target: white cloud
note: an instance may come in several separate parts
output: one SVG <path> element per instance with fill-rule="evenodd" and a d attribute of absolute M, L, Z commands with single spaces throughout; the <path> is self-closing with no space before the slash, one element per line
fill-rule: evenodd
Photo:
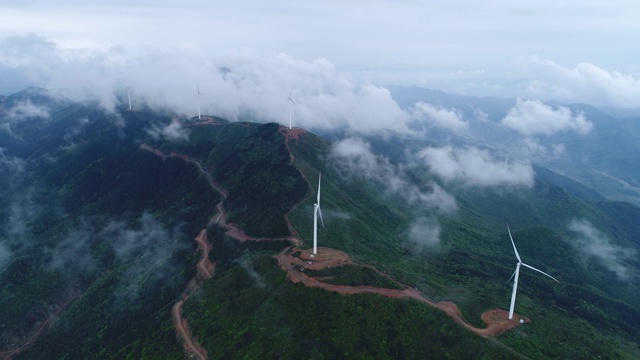
<path fill-rule="evenodd" d="M 412 113 L 415 118 L 421 120 L 425 120 L 437 127 L 459 132 L 468 129 L 469 123 L 462 120 L 462 115 L 454 109 L 448 109 L 442 108 L 420 101 L 415 104 L 412 110 Z"/>
<path fill-rule="evenodd" d="M 4 60 L 19 65 L 33 74 L 34 82 L 48 88 L 59 90 L 78 101 L 88 97 L 97 99 L 104 108 L 110 110 L 118 106 L 125 107 L 126 89 L 130 87 L 133 107 L 143 102 L 155 107 L 168 108 L 189 116 L 195 115 L 197 107 L 196 83 L 202 94 L 200 98 L 202 113 L 226 117 L 230 120 L 253 118 L 258 121 L 274 121 L 287 125 L 289 121 L 289 103 L 286 99 L 290 93 L 298 106 L 293 108 L 292 115 L 293 126 L 319 129 L 340 128 L 363 133 L 391 130 L 407 133 L 406 124 L 411 117 L 400 108 L 386 88 L 357 81 L 349 74 L 338 71 L 332 63 L 323 57 L 309 61 L 297 59 L 282 53 L 261 57 L 248 50 L 236 51 L 212 57 L 193 44 L 172 51 L 148 48 L 138 53 L 130 53 L 121 48 L 112 48 L 105 51 L 97 49 L 63 49 L 43 38 L 30 36 L 6 39 L 13 50 Z M 122 98 L 119 104 L 117 94 Z"/>
<path fill-rule="evenodd" d="M 169 140 L 189 140 L 189 132 L 185 128 L 181 126 L 180 122 L 175 120 L 163 127 L 156 126 L 154 125 L 151 129 L 147 129 L 147 133 L 155 139 L 159 139 L 161 136 Z"/>
<path fill-rule="evenodd" d="M 46 107 L 33 104 L 28 98 L 26 101 L 20 102 L 8 110 L 7 109 L 6 117 L 10 120 L 22 120 L 30 118 L 35 118 L 48 119 L 50 115 L 50 110 Z"/>
<path fill-rule="evenodd" d="M 629 266 L 625 263 L 627 259 L 635 256 L 636 252 L 632 249 L 624 248 L 611 243 L 611 241 L 606 235 L 599 231 L 588 221 L 574 219 L 569 223 L 568 228 L 577 234 L 574 245 L 583 253 L 594 258 L 607 268 L 615 273 L 621 280 L 627 280 L 633 275 Z"/>
<path fill-rule="evenodd" d="M 24 172 L 25 166 L 25 160 L 12 156 L 5 154 L 5 149 L 0 147 L 0 173 L 6 178 L 11 178 L 16 174 Z"/>
<path fill-rule="evenodd" d="M 402 168 L 397 167 L 384 157 L 374 154 L 369 143 L 359 139 L 349 138 L 336 143 L 332 149 L 331 155 L 332 163 L 340 170 L 374 181 L 386 191 L 402 197 L 411 204 L 421 205 L 436 210 L 440 213 L 450 213 L 457 210 L 457 205 L 454 197 L 448 193 L 435 182 L 424 184 L 428 190 L 424 191 L 407 179 Z"/>
<path fill-rule="evenodd" d="M 431 219 L 421 217 L 414 220 L 410 225 L 408 231 L 408 238 L 414 243 L 419 246 L 423 246 L 431 248 L 437 247 L 440 243 L 441 228 L 439 224 Z"/>
<path fill-rule="evenodd" d="M 521 58 L 519 62 L 533 73 L 526 89 L 530 96 L 546 99 L 553 99 L 564 102 L 583 102 L 595 105 L 606 105 L 624 107 L 640 107 L 640 73 L 631 71 L 624 73 L 617 71 L 607 70 L 594 64 L 586 62 L 579 63 L 573 67 L 567 67 L 550 60 L 542 59 L 536 56 Z"/>
<path fill-rule="evenodd" d="M 539 135 L 551 135 L 558 132 L 572 130 L 582 134 L 586 134 L 591 130 L 592 124 L 585 118 L 584 114 L 580 113 L 574 115 L 571 110 L 565 107 L 560 107 L 555 109 L 537 100 L 527 100 L 517 99 L 516 104 L 501 121 L 503 125 L 513 129 L 526 136 Z"/>
<path fill-rule="evenodd" d="M 432 172 L 447 181 L 461 181 L 469 185 L 482 186 L 516 185 L 533 186 L 534 182 L 534 172 L 531 164 L 511 161 L 507 164 L 504 159 L 495 159 L 485 150 L 481 150 L 474 147 L 462 148 L 454 148 L 450 146 L 436 148 L 432 147 L 424 149 L 418 153 L 418 158 L 422 159 Z"/>

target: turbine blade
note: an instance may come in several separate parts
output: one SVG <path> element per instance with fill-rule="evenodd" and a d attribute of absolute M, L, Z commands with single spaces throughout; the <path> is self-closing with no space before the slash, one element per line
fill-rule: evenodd
<path fill-rule="evenodd" d="M 510 277 L 505 283 L 505 284 L 509 282 L 514 276 L 516 272 L 515 269 L 514 271 Z"/>
<path fill-rule="evenodd" d="M 290 100 L 291 104 L 292 102 L 294 106 L 297 107 L 297 104 L 290 98 L 287 99 Z"/>
<path fill-rule="evenodd" d="M 322 214 L 321 208 L 319 204 L 318 203 L 317 209 L 321 222 L 323 228 L 325 227 L 324 224 Z"/>
<path fill-rule="evenodd" d="M 317 196 L 317 201 L 318 207 L 320 204 L 320 197 L 321 181 L 321 173 L 319 173 L 318 189 Z"/>
<path fill-rule="evenodd" d="M 516 257 L 517 258 L 520 263 L 521 261 L 521 260 L 516 248 L 514 241 L 510 232 L 510 230 L 508 224 L 507 225 L 508 231 L 513 247 Z"/>
<path fill-rule="evenodd" d="M 557 279 L 546 273 L 538 269 L 524 263 L 522 263 L 522 265 L 528 268 L 539 272 L 551 278 L 557 282 L 560 282 Z"/>

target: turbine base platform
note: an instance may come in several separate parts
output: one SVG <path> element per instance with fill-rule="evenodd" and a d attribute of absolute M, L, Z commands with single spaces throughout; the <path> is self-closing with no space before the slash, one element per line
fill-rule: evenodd
<path fill-rule="evenodd" d="M 319 247 L 315 256 L 312 252 L 313 249 L 299 250 L 299 255 L 300 265 L 313 270 L 317 270 L 329 267 L 334 267 L 343 265 L 353 263 L 349 256 L 345 253 L 341 251 L 329 248 Z"/>

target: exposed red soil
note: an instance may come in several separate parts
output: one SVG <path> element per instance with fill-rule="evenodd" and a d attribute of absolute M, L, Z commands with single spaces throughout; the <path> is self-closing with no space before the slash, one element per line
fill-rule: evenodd
<path fill-rule="evenodd" d="M 435 302 L 416 289 L 405 286 L 405 289 L 391 289 L 368 286 L 354 286 L 338 285 L 321 282 L 322 278 L 313 278 L 306 275 L 304 269 L 320 270 L 325 268 L 353 264 L 369 268 L 388 278 L 393 279 L 373 266 L 364 264 L 355 264 L 347 254 L 338 250 L 327 248 L 318 248 L 318 253 L 313 257 L 308 249 L 301 249 L 302 241 L 293 227 L 287 215 L 285 218 L 291 235 L 283 238 L 258 238 L 247 235 L 235 224 L 227 223 L 223 203 L 226 198 L 227 194 L 222 187 L 214 182 L 210 174 L 204 170 L 201 163 L 186 156 L 177 154 L 167 155 L 143 143 L 140 148 L 153 152 L 164 159 L 169 156 L 179 158 L 197 165 L 200 171 L 207 176 L 212 187 L 221 193 L 223 198 L 221 202 L 216 205 L 217 212 L 212 218 L 210 222 L 220 225 L 226 229 L 225 235 L 240 241 L 263 241 L 286 240 L 293 244 L 275 256 L 280 266 L 287 274 L 288 279 L 295 283 L 301 282 L 306 286 L 319 288 L 341 294 L 348 294 L 371 293 L 392 298 L 411 298 L 443 311 L 459 324 L 469 330 L 483 337 L 493 337 L 521 325 L 520 318 L 525 323 L 531 322 L 528 318 L 518 315 L 512 321 L 507 318 L 507 311 L 500 309 L 492 309 L 482 314 L 481 319 L 487 324 L 487 328 L 477 328 L 466 321 L 455 303 L 448 301 Z M 206 359 L 206 351 L 191 337 L 187 321 L 181 317 L 181 311 L 182 305 L 189 295 L 183 295 L 183 299 L 176 303 L 172 309 L 172 317 L 177 331 L 184 340 L 185 351 L 196 356 L 201 359 Z M 202 230 L 195 240 L 203 250 L 203 258 L 198 264 L 198 271 L 204 274 L 206 278 L 213 277 L 214 263 L 205 264 L 208 259 L 207 252 L 206 230 Z M 296 140 L 305 131 L 301 129 L 291 129 L 281 126 L 280 131 L 284 133 L 287 144 L 290 139 Z M 192 291 L 197 288 L 197 284 L 191 284 L 185 292 Z M 293 155 L 290 151 L 292 162 Z"/>
<path fill-rule="evenodd" d="M 187 320 L 182 318 L 182 307 L 185 300 L 181 299 L 173 305 L 171 311 L 173 324 L 181 338 L 183 339 L 183 347 L 186 353 L 196 356 L 199 360 L 204 360 L 208 359 L 206 350 L 191 337 L 191 335 Z"/>
<path fill-rule="evenodd" d="M 280 125 L 279 129 L 279 133 L 280 131 L 285 137 L 285 145 L 290 155 L 290 161 L 292 164 L 295 158 L 292 152 L 290 151 L 289 146 L 289 142 L 290 140 L 294 140 L 297 142 L 301 134 L 305 133 L 305 130 L 300 128 L 295 128 L 289 129 L 288 127 Z"/>
<path fill-rule="evenodd" d="M 182 317 L 182 307 L 184 303 L 199 287 L 199 280 L 213 278 L 215 270 L 215 264 L 210 261 L 208 255 L 212 247 L 207 240 L 207 232 L 204 228 L 194 239 L 198 245 L 198 250 L 202 250 L 202 256 L 197 265 L 197 276 L 190 280 L 182 295 L 182 299 L 175 303 L 171 310 L 172 321 L 178 335 L 183 341 L 183 347 L 186 353 L 195 356 L 199 359 L 203 360 L 207 359 L 207 352 L 192 336 L 189 327 L 187 319 Z"/>
<path fill-rule="evenodd" d="M 80 295 L 79 291 L 74 290 L 69 293 L 69 297 L 50 315 L 38 326 L 33 330 L 31 334 L 18 345 L 10 349 L 0 352 L 0 359 L 9 360 L 23 351 L 32 346 L 35 342 L 42 334 L 50 329 L 54 321 L 59 317 L 62 312 L 68 308 Z"/>
<path fill-rule="evenodd" d="M 495 336 L 520 325 L 518 319 L 522 318 L 527 323 L 529 319 L 519 316 L 514 316 L 514 320 L 508 320 L 506 311 L 499 309 L 490 310 L 482 314 L 482 320 L 487 324 L 487 328 L 477 328 L 465 321 L 459 309 L 455 303 L 447 301 L 435 302 L 419 291 L 411 288 L 399 289 L 391 289 L 368 286 L 351 286 L 330 284 L 308 276 L 302 270 L 307 269 L 318 270 L 328 267 L 354 263 L 345 254 L 336 250 L 326 249 L 326 255 L 321 257 L 320 249 L 314 260 L 309 260 L 308 254 L 301 255 L 302 259 L 298 258 L 294 255 L 297 249 L 293 248 L 291 253 L 287 254 L 291 248 L 287 248 L 276 256 L 280 266 L 287 274 L 289 280 L 295 283 L 300 282 L 309 287 L 314 287 L 342 294 L 349 294 L 372 293 L 392 298 L 412 298 L 443 311 L 461 325 L 471 331 L 483 337 Z M 335 258 L 331 258 L 332 253 L 338 256 Z"/>
<path fill-rule="evenodd" d="M 186 125 L 190 126 L 205 125 L 222 125 L 212 117 L 203 115 L 199 120 L 186 123 Z"/>

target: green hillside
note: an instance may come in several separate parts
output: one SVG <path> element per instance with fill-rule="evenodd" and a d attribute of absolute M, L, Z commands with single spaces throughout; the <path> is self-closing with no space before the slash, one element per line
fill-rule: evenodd
<path fill-rule="evenodd" d="M 529 358 L 639 358 L 640 316 L 638 269 L 638 207 L 605 200 L 596 193 L 557 174 L 539 170 L 534 187 L 483 188 L 443 184 L 423 169 L 388 162 L 404 186 L 427 196 L 443 190 L 455 198 L 456 210 L 444 211 L 410 199 L 402 189 L 394 190 L 376 177 L 344 167 L 332 152 L 332 143 L 307 131 L 287 140 L 278 124 L 230 123 L 216 117 L 208 125 L 179 118 L 179 135 L 165 131 L 178 117 L 149 110 L 110 113 L 90 105 L 68 104 L 52 109 L 48 119 L 28 118 L 16 123 L 4 116 L 1 136 L 0 247 L 7 255 L 0 268 L 0 351 L 11 348 L 30 335 L 52 312 L 60 311 L 53 326 L 16 359 L 75 358 L 179 359 L 185 356 L 171 321 L 170 310 L 194 275 L 199 254 L 193 238 L 205 227 L 214 249 L 207 256 L 216 263 L 216 274 L 186 301 L 183 311 L 193 335 L 212 358 Z M 322 205 L 325 227 L 319 230 L 320 246 L 345 251 L 357 263 L 310 273 L 333 284 L 417 288 L 432 299 L 453 301 L 460 307 L 465 321 L 482 328 L 481 313 L 494 308 L 508 309 L 512 282 L 506 283 L 517 263 L 505 228 L 508 222 L 523 260 L 561 280 L 559 284 L 525 268 L 521 272 L 516 311 L 533 321 L 489 340 L 464 329 L 442 311 L 409 299 L 394 299 L 372 294 L 343 295 L 290 282 L 273 256 L 289 247 L 286 213 L 308 249 L 312 242 L 312 210 L 320 171 L 322 175 Z M 237 242 L 211 221 L 221 200 L 229 222 L 238 225 L 248 236 L 281 240 Z M 415 232 L 438 227 L 438 243 L 415 242 Z M 575 240 L 587 222 L 597 242 L 586 244 Z M 597 244 L 610 258 L 600 258 L 585 252 Z M 209 177 L 225 191 L 224 197 L 209 184 Z M 380 273 L 360 268 L 357 264 L 372 264 Z"/>

